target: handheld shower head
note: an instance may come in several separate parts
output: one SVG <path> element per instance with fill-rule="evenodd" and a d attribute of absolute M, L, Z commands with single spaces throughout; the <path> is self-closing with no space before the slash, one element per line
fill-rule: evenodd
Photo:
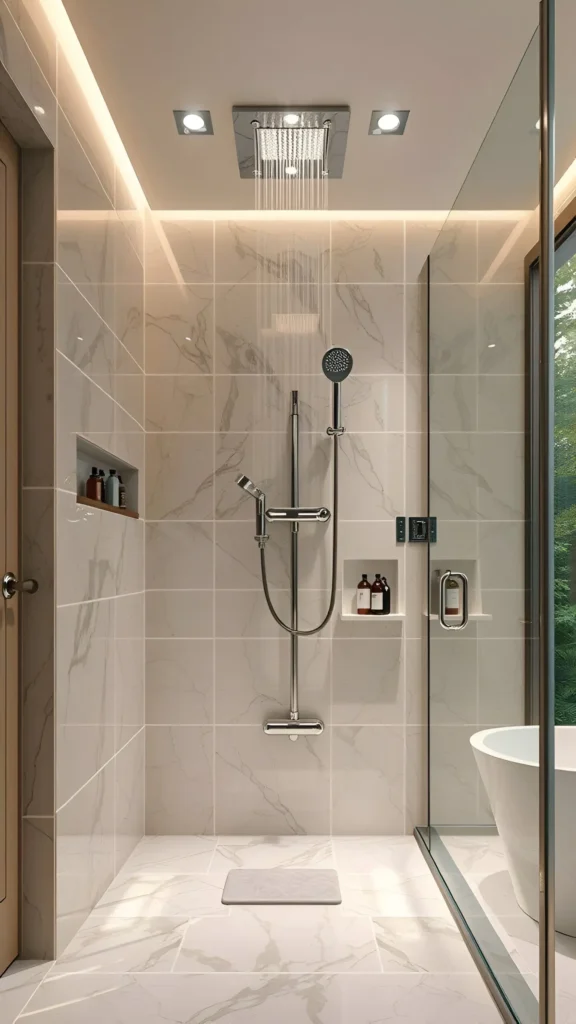
<path fill-rule="evenodd" d="M 264 492 L 259 488 L 245 475 L 239 474 L 236 478 L 236 484 L 257 500 L 258 500 L 264 497 Z"/>
<path fill-rule="evenodd" d="M 347 378 L 352 370 L 353 362 L 352 355 L 347 349 L 340 347 L 331 347 L 324 355 L 322 359 L 322 369 L 325 375 L 333 383 L 333 409 L 332 426 L 328 428 L 328 435 L 342 434 L 344 430 L 341 423 L 341 382 Z"/>
<path fill-rule="evenodd" d="M 333 383 L 340 383 L 347 378 L 352 369 L 353 361 L 351 353 L 346 349 L 342 347 L 331 347 L 324 355 L 322 359 L 322 369 L 327 378 Z"/>
<path fill-rule="evenodd" d="M 255 537 L 261 548 L 265 544 L 268 538 L 266 532 L 266 494 L 259 488 L 244 474 L 239 474 L 236 478 L 236 484 L 256 500 L 256 533 Z"/>

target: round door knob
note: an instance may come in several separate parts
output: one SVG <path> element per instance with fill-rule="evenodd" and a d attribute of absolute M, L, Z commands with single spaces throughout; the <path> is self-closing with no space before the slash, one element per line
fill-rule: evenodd
<path fill-rule="evenodd" d="M 13 573 L 9 572 L 2 577 L 2 594 L 4 599 L 8 600 L 15 596 L 15 594 L 19 592 L 32 594 L 37 592 L 39 585 L 37 580 L 30 578 L 19 582 Z"/>

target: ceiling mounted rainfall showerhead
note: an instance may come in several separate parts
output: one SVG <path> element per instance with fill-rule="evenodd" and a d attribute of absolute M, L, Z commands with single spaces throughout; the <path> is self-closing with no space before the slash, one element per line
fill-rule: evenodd
<path fill-rule="evenodd" d="M 352 369 L 353 363 L 352 355 L 347 349 L 340 347 L 331 347 L 324 355 L 322 359 L 322 369 L 326 377 L 333 383 L 340 383 L 348 377 Z"/>
<path fill-rule="evenodd" d="M 287 178 L 291 179 L 317 177 L 342 178 L 350 115 L 350 109 L 344 106 L 306 107 L 287 108 L 255 105 L 250 107 L 233 106 L 233 120 L 240 176 L 244 178 L 265 177 L 269 179 Z"/>

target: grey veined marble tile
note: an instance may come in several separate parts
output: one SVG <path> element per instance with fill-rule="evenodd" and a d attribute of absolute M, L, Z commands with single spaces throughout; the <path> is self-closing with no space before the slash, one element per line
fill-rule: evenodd
<path fill-rule="evenodd" d="M 374 919 L 375 934 L 383 970 L 390 973 L 413 972 L 443 973 L 445 974 L 467 972 L 474 974 L 476 969 L 473 961 L 454 922 L 444 917 L 422 917 L 382 917 Z"/>
<path fill-rule="evenodd" d="M 190 977 L 183 975 L 127 975 L 115 978 L 86 976 L 55 978 L 43 985 L 28 1006 L 26 1020 L 33 1024 L 100 1024 L 102 1020 L 110 1020 L 117 1024 L 132 1024 L 135 1020 L 148 1024 L 176 1024 L 213 1019 L 231 1024 L 311 1024 L 373 1024 L 382 1020 L 402 1024 L 492 1024 L 499 1024 L 500 1017 L 482 980 L 475 975 L 455 975 L 311 974 L 273 975 L 260 972 L 249 975 L 220 973 Z"/>
<path fill-rule="evenodd" d="M 139 915 L 133 919 L 125 917 L 104 918 L 92 915 L 83 926 L 53 967 L 52 975 L 99 972 L 112 974 L 134 972 L 166 972 L 171 970 L 180 947 L 187 923 L 187 917 L 146 917 Z"/>
<path fill-rule="evenodd" d="M 321 836 L 221 836 L 218 839 L 215 853 L 210 872 L 223 872 L 232 868 L 268 869 L 279 868 L 329 868 L 334 867 L 331 840 Z"/>
<path fill-rule="evenodd" d="M 226 875 L 202 873 L 166 874 L 166 860 L 160 870 L 153 867 L 132 868 L 129 864 L 112 883 L 95 909 L 91 919 L 97 918 L 112 921 L 118 919 L 173 918 L 177 917 L 198 918 L 207 915 L 228 915 L 229 909 L 220 902 Z M 175 864 L 179 858 L 174 858 Z"/>
<path fill-rule="evenodd" d="M 361 971 L 365 973 L 378 973 L 380 969 L 371 924 L 367 919 L 344 917 L 338 908 L 302 907 L 254 907 L 250 908 L 232 908 L 229 918 L 208 918 L 190 923 L 174 970 L 178 972 L 193 973 L 251 971 L 293 973 Z"/>

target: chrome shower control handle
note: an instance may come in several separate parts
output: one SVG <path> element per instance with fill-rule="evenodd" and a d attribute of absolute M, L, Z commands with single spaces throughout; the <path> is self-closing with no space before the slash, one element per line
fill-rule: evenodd
<path fill-rule="evenodd" d="M 447 630 L 461 630 L 465 628 L 469 621 L 468 602 L 468 578 L 464 573 L 448 570 L 440 577 L 439 614 L 439 621 L 441 626 Z M 458 625 L 454 625 L 447 623 L 445 615 L 447 586 L 450 578 L 456 578 L 462 580 L 463 598 L 463 608 L 462 621 Z"/>
<path fill-rule="evenodd" d="M 35 594 L 39 588 L 38 581 L 32 578 L 21 581 L 18 581 L 15 575 L 8 571 L 2 578 L 2 594 L 5 600 L 11 599 L 17 592 Z"/>

